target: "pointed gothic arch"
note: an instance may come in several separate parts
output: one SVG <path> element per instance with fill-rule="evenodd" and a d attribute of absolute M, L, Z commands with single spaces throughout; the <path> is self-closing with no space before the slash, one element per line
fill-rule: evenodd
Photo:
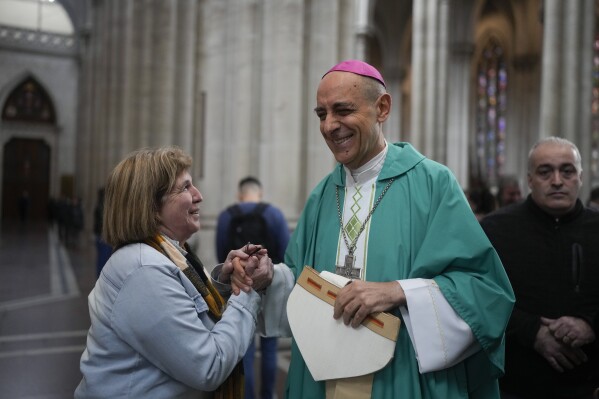
<path fill-rule="evenodd" d="M 30 75 L 25 78 L 11 91 L 2 107 L 2 120 L 9 122 L 32 122 L 56 125 L 56 114 L 54 105 L 49 95 L 45 89 L 33 76 Z"/>

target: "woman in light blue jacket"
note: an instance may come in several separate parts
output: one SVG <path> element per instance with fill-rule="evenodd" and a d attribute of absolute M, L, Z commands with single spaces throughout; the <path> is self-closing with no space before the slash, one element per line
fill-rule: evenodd
<path fill-rule="evenodd" d="M 237 398 L 243 396 L 243 379 L 240 362 L 253 338 L 261 298 L 253 289 L 225 299 L 231 293 L 224 290 L 233 279 L 244 278 L 241 267 L 256 268 L 267 271 L 252 281 L 255 290 L 265 288 L 272 280 L 272 264 L 264 249 L 252 254 L 259 247 L 251 246 L 230 252 L 219 276 L 219 292 L 186 242 L 200 227 L 199 205 L 203 196 L 192 183 L 190 174 L 191 158 L 177 147 L 166 147 L 154 150 L 141 150 L 133 153 L 117 165 L 107 180 L 104 221 L 104 240 L 115 248 L 88 299 L 91 324 L 80 366 L 83 378 L 75 393 L 75 398 Z M 234 261 L 239 274 L 232 275 Z"/>

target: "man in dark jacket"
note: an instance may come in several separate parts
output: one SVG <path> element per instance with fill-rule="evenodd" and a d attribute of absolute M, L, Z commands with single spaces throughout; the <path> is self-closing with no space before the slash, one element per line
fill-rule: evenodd
<path fill-rule="evenodd" d="M 599 386 L 599 346 L 596 337 L 599 332 L 599 213 L 586 209 L 578 197 L 582 182 L 581 158 L 577 146 L 563 138 L 549 137 L 536 143 L 529 152 L 528 171 L 528 184 L 531 192 L 524 202 L 511 205 L 494 212 L 482 220 L 481 224 L 500 256 L 516 295 L 516 303 L 506 331 L 506 358 L 505 375 L 500 381 L 500 386 L 506 397 L 523 398 L 591 398 L 594 390 Z"/>

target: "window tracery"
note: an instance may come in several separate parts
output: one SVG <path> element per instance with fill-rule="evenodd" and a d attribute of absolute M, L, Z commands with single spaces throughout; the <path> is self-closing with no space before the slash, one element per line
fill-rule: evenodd
<path fill-rule="evenodd" d="M 503 173 L 506 156 L 506 98 L 508 78 L 503 49 L 495 39 L 490 39 L 481 53 L 477 66 L 476 118 L 475 159 L 476 170 L 475 175 L 479 181 L 485 182 L 487 186 L 494 186 Z"/>

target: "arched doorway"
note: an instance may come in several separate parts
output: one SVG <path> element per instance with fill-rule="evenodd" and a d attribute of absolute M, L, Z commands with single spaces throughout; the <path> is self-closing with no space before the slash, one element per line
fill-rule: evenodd
<path fill-rule="evenodd" d="M 46 219 L 49 195 L 50 147 L 41 139 L 28 139 L 12 138 L 4 147 L 3 180 L 2 219 L 8 221 L 16 221 L 22 216 L 21 212 L 25 211 L 25 217 L 29 220 L 37 221 Z"/>
<path fill-rule="evenodd" d="M 51 162 L 51 150 L 48 141 L 44 139 L 47 129 L 56 125 L 56 116 L 53 103 L 45 90 L 33 77 L 29 76 L 24 79 L 9 95 L 2 108 L 2 122 L 7 131 L 12 131 L 2 150 L 2 220 L 9 221 L 15 221 L 22 218 L 34 221 L 46 220 L 48 215 L 48 208 Z"/>

